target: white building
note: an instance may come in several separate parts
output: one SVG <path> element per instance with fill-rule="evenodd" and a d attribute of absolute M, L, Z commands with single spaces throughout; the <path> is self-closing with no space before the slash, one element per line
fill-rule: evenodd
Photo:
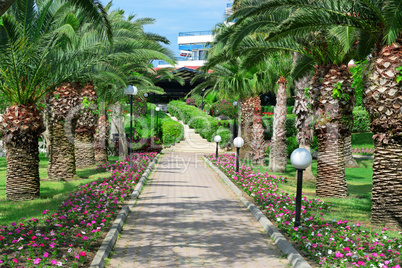
<path fill-rule="evenodd" d="M 190 32 L 180 32 L 178 38 L 178 44 L 180 52 L 180 55 L 177 59 L 177 64 L 173 67 L 177 68 L 188 67 L 192 69 L 196 69 L 193 67 L 199 67 L 205 64 L 206 51 L 211 47 L 206 43 L 214 41 L 214 36 L 211 31 L 192 31 Z M 225 13 L 226 17 L 232 13 L 232 1 L 229 2 L 231 3 L 227 3 Z M 172 67 L 173 66 L 162 61 L 160 61 L 157 67 L 159 68 Z"/>

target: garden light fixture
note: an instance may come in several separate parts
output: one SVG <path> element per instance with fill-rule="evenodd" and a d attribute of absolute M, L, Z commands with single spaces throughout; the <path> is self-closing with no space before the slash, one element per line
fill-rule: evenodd
<path fill-rule="evenodd" d="M 237 135 L 237 127 L 236 125 L 238 117 L 237 114 L 237 107 L 238 103 L 239 102 L 235 101 L 234 100 L 233 105 L 235 108 L 234 126 L 233 134 L 233 138 L 235 138 Z"/>
<path fill-rule="evenodd" d="M 218 158 L 218 145 L 221 140 L 221 136 L 217 135 L 214 137 L 214 141 L 216 142 L 216 158 Z"/>
<path fill-rule="evenodd" d="M 159 137 L 159 133 L 158 118 L 158 112 L 160 111 L 160 107 L 157 107 L 155 108 L 157 120 L 156 124 L 157 128 L 157 137 Z"/>
<path fill-rule="evenodd" d="M 148 93 L 145 93 L 144 96 L 146 98 L 149 96 Z"/>
<path fill-rule="evenodd" d="M 131 169 L 132 165 L 132 141 L 133 137 L 132 130 L 132 123 L 133 105 L 133 96 L 137 94 L 138 93 L 138 89 L 134 86 L 130 85 L 128 87 L 124 89 L 124 92 L 125 94 L 130 96 L 130 138 L 129 151 L 128 156 L 129 154 L 129 166 Z"/>
<path fill-rule="evenodd" d="M 290 157 L 292 165 L 296 168 L 297 172 L 297 183 L 296 204 L 296 210 L 294 227 L 296 227 L 300 226 L 301 202 L 302 188 L 302 184 L 303 170 L 305 170 L 310 165 L 312 161 L 312 157 L 310 153 L 307 149 L 302 148 L 298 148 L 292 152 L 291 157 Z"/>
<path fill-rule="evenodd" d="M 239 137 L 236 137 L 233 142 L 235 147 L 237 148 L 236 159 L 236 172 L 239 172 L 239 156 L 240 148 L 244 145 L 244 141 L 243 138 Z"/>

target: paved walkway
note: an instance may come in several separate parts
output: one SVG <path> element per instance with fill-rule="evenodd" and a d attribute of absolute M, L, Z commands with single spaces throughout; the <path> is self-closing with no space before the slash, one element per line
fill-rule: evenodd
<path fill-rule="evenodd" d="M 287 258 L 281 258 L 282 254 L 274 244 L 259 223 L 214 172 L 195 153 L 176 152 L 162 155 L 141 194 L 133 212 L 129 215 L 120 238 L 116 244 L 108 267 L 259 267 L 290 267 Z"/>

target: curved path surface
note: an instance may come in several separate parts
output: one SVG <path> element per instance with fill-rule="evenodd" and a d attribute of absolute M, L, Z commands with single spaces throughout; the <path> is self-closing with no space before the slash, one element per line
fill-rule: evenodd
<path fill-rule="evenodd" d="M 199 154 L 182 152 L 163 155 L 152 172 L 133 212 L 129 215 L 121 236 L 116 244 L 108 267 L 259 267 L 290 267 L 288 261 L 274 244 L 259 223 L 215 173 L 199 158 Z"/>

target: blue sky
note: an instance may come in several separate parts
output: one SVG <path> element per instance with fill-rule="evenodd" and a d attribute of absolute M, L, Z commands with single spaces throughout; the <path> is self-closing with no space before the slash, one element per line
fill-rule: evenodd
<path fill-rule="evenodd" d="M 138 18 L 147 17 L 153 18 L 156 20 L 154 24 L 145 28 L 145 31 L 159 34 L 168 38 L 171 43 L 169 47 L 174 51 L 176 56 L 179 56 L 177 41 L 178 32 L 199 31 L 210 30 L 218 23 L 223 21 L 226 4 L 230 1 L 226 0 L 169 0 L 165 1 L 159 0 L 114 0 L 112 10 L 119 8 L 125 10 L 126 14 L 136 14 Z M 109 0 L 101 0 L 102 4 L 107 4 Z"/>

